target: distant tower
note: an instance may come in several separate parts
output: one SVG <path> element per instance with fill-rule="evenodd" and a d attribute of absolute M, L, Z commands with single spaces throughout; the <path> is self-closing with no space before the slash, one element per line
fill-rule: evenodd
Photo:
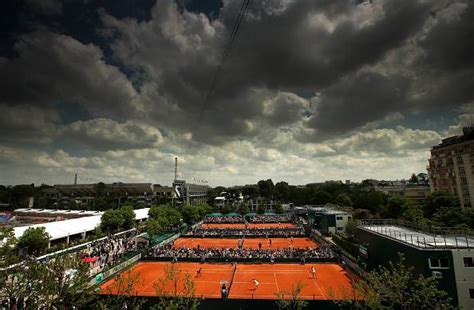
<path fill-rule="evenodd" d="M 75 174 L 74 183 L 74 185 L 77 185 L 77 174 Z"/>
<path fill-rule="evenodd" d="M 175 157 L 175 175 L 174 180 L 177 180 L 178 178 L 178 159 L 179 158 Z"/>

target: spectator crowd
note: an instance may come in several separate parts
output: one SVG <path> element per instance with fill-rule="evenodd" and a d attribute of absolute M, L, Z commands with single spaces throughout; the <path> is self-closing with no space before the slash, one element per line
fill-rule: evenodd
<path fill-rule="evenodd" d="M 245 223 L 245 220 L 243 216 L 239 215 L 225 215 L 221 216 L 206 216 L 204 219 L 204 223 Z"/>
<path fill-rule="evenodd" d="M 102 271 L 106 267 L 111 267 L 124 258 L 128 253 L 137 251 L 137 247 L 134 238 L 137 234 L 136 230 L 116 235 L 94 241 L 88 244 L 86 248 L 77 253 L 83 262 L 90 264 L 91 270 L 91 274 L 95 274 Z"/>
<path fill-rule="evenodd" d="M 215 236 L 224 237 L 259 236 L 269 236 L 294 237 L 305 236 L 304 230 L 300 227 L 295 227 L 293 228 L 264 228 L 244 229 L 222 228 L 209 228 L 205 229 L 199 228 L 193 229 L 190 234 L 197 237 L 211 237 Z"/>
<path fill-rule="evenodd" d="M 199 247 L 191 248 L 184 247 L 180 248 L 175 248 L 171 245 L 168 245 L 151 249 L 150 254 L 152 257 L 165 258 L 170 258 L 174 261 L 181 259 L 199 259 L 204 262 L 208 259 L 221 259 L 225 260 L 232 259 L 267 259 L 273 262 L 282 259 L 296 259 L 301 260 L 318 258 L 319 259 L 330 259 L 335 258 L 333 251 L 329 247 L 324 245 L 319 248 L 296 249 L 292 248 L 276 249 L 258 249 L 234 248 L 203 248 Z"/>
<path fill-rule="evenodd" d="M 252 216 L 249 218 L 250 222 L 255 223 L 274 223 L 289 222 L 291 221 L 290 216 L 286 215 L 266 214 L 264 215 L 256 215 Z"/>

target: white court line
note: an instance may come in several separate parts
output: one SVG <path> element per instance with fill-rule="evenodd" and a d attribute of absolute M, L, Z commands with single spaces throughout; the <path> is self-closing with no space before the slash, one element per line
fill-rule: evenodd
<path fill-rule="evenodd" d="M 257 272 L 266 273 L 270 273 L 274 272 L 279 273 L 295 273 L 299 272 L 306 273 L 306 271 L 302 270 L 254 270 L 256 269 L 248 270 L 238 270 L 237 268 L 237 272 L 248 273 L 253 273 Z"/>
<path fill-rule="evenodd" d="M 233 281 L 234 285 L 236 283 L 240 284 L 243 283 L 250 283 L 250 281 Z M 275 284 L 272 282 L 259 282 L 259 284 L 271 285 Z"/>
<path fill-rule="evenodd" d="M 274 271 L 273 275 L 274 277 L 277 290 L 277 294 L 278 293 L 280 292 L 279 287 L 277 281 L 277 279 Z"/>
<path fill-rule="evenodd" d="M 324 299 L 327 299 L 325 295 L 322 292 L 322 291 L 317 283 L 315 279 L 312 278 L 312 274 L 308 271 L 307 272 L 311 278 L 312 282 L 313 281 L 321 295 Z M 317 278 L 317 275 L 316 276 Z"/>
<path fill-rule="evenodd" d="M 211 281 L 201 280 L 203 281 L 198 280 L 194 280 L 195 283 L 213 283 L 220 284 L 220 281 L 222 280 L 215 281 Z M 227 281 L 226 279 L 225 281 Z"/>

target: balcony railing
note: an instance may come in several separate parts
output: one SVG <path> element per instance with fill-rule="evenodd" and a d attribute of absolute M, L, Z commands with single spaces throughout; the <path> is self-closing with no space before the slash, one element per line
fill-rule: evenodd
<path fill-rule="evenodd" d="M 420 225 L 416 223 L 406 221 L 389 219 L 376 219 L 372 220 L 362 220 L 358 221 L 359 228 L 389 237 L 408 244 L 422 248 L 446 248 L 474 248 L 474 235 L 471 230 L 445 227 L 436 227 L 424 225 Z"/>

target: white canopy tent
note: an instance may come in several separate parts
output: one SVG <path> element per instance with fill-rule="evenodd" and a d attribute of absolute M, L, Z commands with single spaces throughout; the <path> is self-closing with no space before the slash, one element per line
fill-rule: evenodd
<path fill-rule="evenodd" d="M 14 227 L 15 237 L 17 238 L 21 237 L 28 228 L 43 227 L 47 230 L 46 231 L 50 236 L 50 241 L 65 238 L 71 236 L 88 232 L 92 231 L 100 224 L 101 220 L 101 215 L 95 216 L 89 216 L 78 218 L 46 223 L 32 225 L 19 227 Z M 136 220 L 143 220 L 148 218 L 148 214 L 149 208 L 135 210 Z"/>

